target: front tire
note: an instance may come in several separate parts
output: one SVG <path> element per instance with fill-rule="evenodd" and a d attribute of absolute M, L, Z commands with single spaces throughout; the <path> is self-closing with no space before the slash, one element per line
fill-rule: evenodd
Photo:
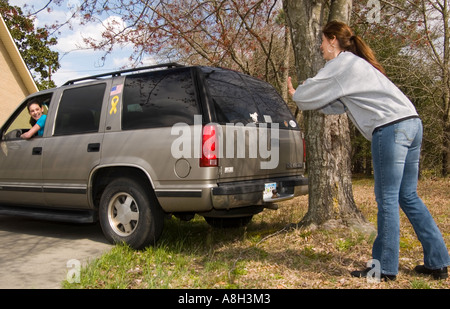
<path fill-rule="evenodd" d="M 101 197 L 99 209 L 99 220 L 104 234 L 108 241 L 112 243 L 126 243 L 131 247 L 138 250 L 155 244 L 161 235 L 163 227 L 163 213 L 155 197 L 151 193 L 149 189 L 134 179 L 120 178 L 111 182 L 105 189 Z"/>

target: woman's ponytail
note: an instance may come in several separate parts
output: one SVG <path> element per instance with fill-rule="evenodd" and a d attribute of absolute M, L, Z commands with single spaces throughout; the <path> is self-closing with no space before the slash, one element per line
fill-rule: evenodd
<path fill-rule="evenodd" d="M 385 71 L 381 64 L 377 60 L 373 51 L 358 35 L 354 35 L 350 27 L 344 23 L 336 21 L 332 21 L 327 24 L 323 29 L 323 33 L 327 38 L 331 39 L 336 38 L 339 42 L 340 47 L 347 51 L 349 51 L 360 57 L 364 59 L 383 74 L 385 75 Z"/>
<path fill-rule="evenodd" d="M 357 36 L 352 36 L 351 42 L 352 44 L 351 45 L 353 50 L 348 50 L 350 51 L 356 55 L 366 60 L 367 61 L 378 70 L 385 75 L 386 75 L 384 68 L 382 66 L 377 60 L 373 51 L 362 39 L 362 38 L 356 35 Z"/>

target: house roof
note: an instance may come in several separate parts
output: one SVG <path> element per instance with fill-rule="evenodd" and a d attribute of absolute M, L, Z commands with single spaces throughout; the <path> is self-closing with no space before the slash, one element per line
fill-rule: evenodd
<path fill-rule="evenodd" d="M 26 87 L 30 94 L 39 91 L 34 80 L 19 51 L 5 23 L 2 16 L 0 16 L 0 39 L 3 43 L 11 59 Z"/>

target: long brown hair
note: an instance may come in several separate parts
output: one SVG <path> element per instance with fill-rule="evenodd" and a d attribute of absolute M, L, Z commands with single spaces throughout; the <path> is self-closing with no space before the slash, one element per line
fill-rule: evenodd
<path fill-rule="evenodd" d="M 42 102 L 40 102 L 34 99 L 33 99 L 27 103 L 27 108 L 29 113 L 30 111 L 30 106 L 33 104 L 37 104 L 41 109 L 43 105 Z M 34 126 L 37 122 L 34 118 L 30 117 L 30 121 L 29 122 L 31 126 Z"/>
<path fill-rule="evenodd" d="M 350 27 L 344 23 L 337 21 L 331 21 L 323 28 L 322 33 L 329 39 L 336 38 L 338 41 L 341 48 L 354 54 L 364 59 L 381 72 L 385 75 L 385 71 L 381 64 L 378 62 L 373 51 L 359 36 L 354 34 Z"/>

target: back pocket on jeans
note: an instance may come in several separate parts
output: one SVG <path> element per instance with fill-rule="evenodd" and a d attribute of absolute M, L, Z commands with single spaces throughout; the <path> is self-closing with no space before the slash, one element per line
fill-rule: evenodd
<path fill-rule="evenodd" d="M 411 146 L 411 145 L 414 140 L 415 136 L 417 133 L 417 126 L 409 124 L 405 126 L 405 123 L 401 122 L 402 123 L 395 124 L 395 143 L 406 146 Z"/>

